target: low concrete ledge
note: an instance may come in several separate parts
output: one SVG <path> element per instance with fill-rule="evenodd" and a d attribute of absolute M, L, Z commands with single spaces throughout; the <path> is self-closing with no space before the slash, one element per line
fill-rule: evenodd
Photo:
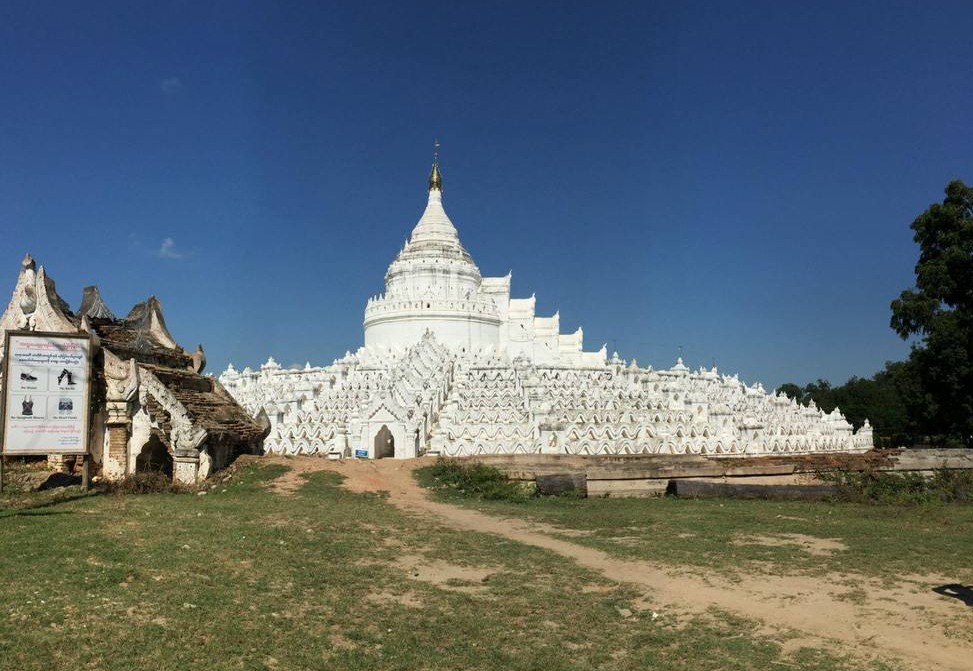
<path fill-rule="evenodd" d="M 826 500 L 839 494 L 836 486 L 818 485 L 782 485 L 760 484 L 715 483 L 685 479 L 673 481 L 669 489 L 678 497 L 691 498 L 728 498 L 794 500 Z"/>
<path fill-rule="evenodd" d="M 955 469 L 973 469 L 973 450 L 959 449 L 898 449 L 894 450 L 875 450 L 858 454 L 773 455 L 731 458 L 699 455 L 602 455 L 592 456 L 545 454 L 517 455 L 484 455 L 463 458 L 497 467 L 513 479 L 532 481 L 541 476 L 575 473 L 586 477 L 589 496 L 657 496 L 664 493 L 670 480 L 698 480 L 713 483 L 744 483 L 792 486 L 813 483 L 815 473 L 845 470 L 906 471 L 930 472 L 940 468 Z"/>

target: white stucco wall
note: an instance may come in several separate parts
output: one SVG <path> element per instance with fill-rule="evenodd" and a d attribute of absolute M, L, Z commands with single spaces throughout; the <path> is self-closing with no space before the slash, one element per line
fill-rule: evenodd
<path fill-rule="evenodd" d="M 457 351 L 496 347 L 499 340 L 499 319 L 479 318 L 475 315 L 442 313 L 431 310 L 426 315 L 419 311 L 409 314 L 402 314 L 388 317 L 365 327 L 365 345 L 369 347 L 383 347 L 403 349 L 418 342 L 426 330 L 432 331 L 436 336 L 438 341 Z"/>

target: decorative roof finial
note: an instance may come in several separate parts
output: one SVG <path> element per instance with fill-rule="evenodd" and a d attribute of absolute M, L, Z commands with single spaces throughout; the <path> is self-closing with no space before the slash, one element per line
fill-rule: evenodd
<path fill-rule="evenodd" d="M 442 175 L 439 166 L 439 152 L 440 144 L 437 138 L 434 142 L 434 160 L 429 180 L 429 189 L 430 191 L 434 189 L 442 191 Z"/>

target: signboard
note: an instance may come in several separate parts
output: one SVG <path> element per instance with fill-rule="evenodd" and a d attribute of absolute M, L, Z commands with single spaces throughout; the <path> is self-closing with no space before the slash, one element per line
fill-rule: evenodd
<path fill-rule="evenodd" d="M 367 458 L 368 456 L 368 450 L 356 449 L 355 452 L 355 457 L 358 458 Z"/>
<path fill-rule="evenodd" d="M 89 335 L 7 331 L 5 340 L 3 382 L 2 452 L 11 455 L 52 454 L 86 454 L 89 446 L 89 392 L 91 373 L 91 341 Z"/>

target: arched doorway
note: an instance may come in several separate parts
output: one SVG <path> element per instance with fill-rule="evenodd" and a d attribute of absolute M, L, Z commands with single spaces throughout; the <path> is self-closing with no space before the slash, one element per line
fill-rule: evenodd
<path fill-rule="evenodd" d="M 136 459 L 135 466 L 136 473 L 153 472 L 160 472 L 168 477 L 172 477 L 173 469 L 173 463 L 172 458 L 165 446 L 157 436 L 153 434 L 143 447 Z"/>
<path fill-rule="evenodd" d="M 374 443 L 374 455 L 375 459 L 382 458 L 394 457 L 394 438 L 387 425 L 383 425 L 375 436 Z"/>

